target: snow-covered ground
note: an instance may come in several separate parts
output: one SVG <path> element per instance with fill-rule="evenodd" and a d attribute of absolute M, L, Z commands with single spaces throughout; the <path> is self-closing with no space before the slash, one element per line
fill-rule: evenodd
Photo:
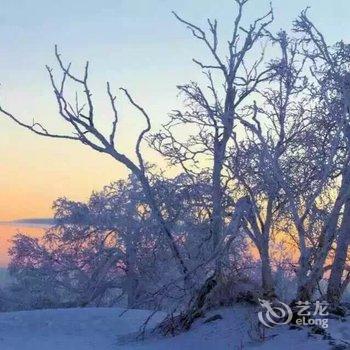
<path fill-rule="evenodd" d="M 161 338 L 149 338 L 143 342 L 128 341 L 124 338 L 131 338 L 128 334 L 138 331 L 139 327 L 149 315 L 149 311 L 135 310 L 129 311 L 120 316 L 122 309 L 112 308 L 99 308 L 48 310 L 5 313 L 0 314 L 0 350 L 7 350 L 135 350 L 222 350 L 250 349 L 273 350 L 322 350 L 331 348 L 326 340 L 310 337 L 306 330 L 291 330 L 287 327 L 276 327 L 266 333 L 267 340 L 260 343 L 257 339 L 255 326 L 256 316 L 252 309 L 247 307 L 238 306 L 233 308 L 217 311 L 224 319 L 203 324 L 203 320 L 199 320 L 195 325 L 192 330 L 175 337 Z M 350 342 L 350 329 L 349 322 L 331 321 L 331 330 L 337 337 Z M 159 313 L 150 321 L 153 325 L 164 316 Z"/>

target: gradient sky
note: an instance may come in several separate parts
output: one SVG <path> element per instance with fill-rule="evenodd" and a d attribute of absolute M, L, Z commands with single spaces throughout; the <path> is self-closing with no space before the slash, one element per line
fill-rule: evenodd
<path fill-rule="evenodd" d="M 199 72 L 191 61 L 192 57 L 202 57 L 203 51 L 199 43 L 194 41 L 181 25 L 175 21 L 170 12 L 174 10 L 198 24 L 205 24 L 207 17 L 218 18 L 220 34 L 225 37 L 232 24 L 234 13 L 231 0 L 104 0 L 65 0 L 61 1 L 35 0 L 0 0 L 0 103 L 9 110 L 21 116 L 28 122 L 34 118 L 47 126 L 49 130 L 63 130 L 63 126 L 59 119 L 44 65 L 54 65 L 53 46 L 57 43 L 64 57 L 73 62 L 73 68 L 79 70 L 86 59 L 91 61 L 91 83 L 101 124 L 106 126 L 109 121 L 110 110 L 105 98 L 105 83 L 108 79 L 116 89 L 121 86 L 127 87 L 133 95 L 151 114 L 156 130 L 166 118 L 166 113 L 180 104 L 176 96 L 176 85 L 198 77 Z M 87 199 L 92 190 L 100 188 L 111 181 L 127 175 L 125 169 L 114 161 L 77 143 L 42 138 L 20 128 L 0 115 L 0 220 L 51 216 L 51 202 L 58 197 L 65 196 L 77 200 Z M 349 42 L 350 30 L 350 8 L 348 0 L 273 0 L 276 20 L 273 27 L 276 31 L 282 27 L 290 27 L 292 21 L 303 8 L 311 5 L 311 16 L 330 42 L 342 39 Z M 130 141 L 138 130 L 136 126 L 140 117 L 123 104 L 121 99 L 122 121 L 118 138 L 121 149 L 129 152 L 132 148 Z M 251 0 L 246 13 L 246 19 L 253 18 L 264 13 L 269 2 L 264 0 Z"/>

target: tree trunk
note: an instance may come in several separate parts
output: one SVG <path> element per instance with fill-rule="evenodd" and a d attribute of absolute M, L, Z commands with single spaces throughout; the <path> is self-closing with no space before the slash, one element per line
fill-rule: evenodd
<path fill-rule="evenodd" d="M 323 231 L 320 237 L 315 255 L 313 267 L 309 275 L 305 278 L 305 282 L 299 286 L 298 295 L 297 293 L 298 300 L 306 301 L 311 299 L 318 282 L 323 277 L 323 269 L 330 249 L 335 237 L 336 232 L 341 209 L 346 202 L 350 199 L 350 167 L 348 167 L 343 177 L 341 187 L 337 198 L 325 224 Z"/>
<path fill-rule="evenodd" d="M 214 275 L 210 277 L 208 277 L 200 289 L 197 291 L 195 296 L 192 300 L 186 311 L 176 316 L 171 315 L 163 320 L 156 328 L 162 335 L 175 335 L 180 333 L 180 332 L 189 330 L 195 320 L 204 315 L 205 310 L 207 306 L 207 300 L 211 293 L 218 283 L 218 277 L 215 272 Z"/>
<path fill-rule="evenodd" d="M 272 273 L 271 265 L 270 261 L 269 252 L 268 241 L 266 245 L 264 242 L 259 251 L 261 260 L 262 287 L 264 295 L 268 298 L 274 295 L 275 291 L 274 290 L 274 283 Z"/>
<path fill-rule="evenodd" d="M 340 302 L 342 294 L 342 278 L 346 261 L 348 249 L 350 238 L 350 200 L 348 199 L 345 204 L 344 213 L 340 230 L 337 241 L 337 246 L 335 254 L 334 260 L 328 285 L 327 294 L 327 299 L 330 304 L 336 305 Z"/>
<path fill-rule="evenodd" d="M 136 248 L 134 242 L 128 242 L 126 245 L 126 281 L 127 303 L 127 308 L 134 308 L 137 306 L 138 296 L 138 282 L 139 284 L 138 276 L 136 270 Z"/>
<path fill-rule="evenodd" d="M 222 179 L 222 171 L 225 160 L 228 142 L 232 134 L 234 115 L 234 103 L 232 81 L 230 81 L 227 86 L 225 102 L 225 112 L 223 118 L 223 132 L 221 138 L 217 132 L 216 133 L 214 141 L 214 160 L 212 180 L 212 194 L 213 208 L 212 221 L 213 253 L 217 250 L 223 234 L 223 211 L 222 202 L 224 193 L 221 181 Z M 222 274 L 223 257 L 219 256 L 215 259 L 216 270 L 217 276 Z"/>
<path fill-rule="evenodd" d="M 215 161 L 214 159 L 214 164 L 212 184 L 213 188 L 212 197 L 213 207 L 211 231 L 212 231 L 212 250 L 214 254 L 218 248 L 222 234 L 223 223 L 222 220 L 222 193 L 221 180 L 222 160 L 217 153 Z M 222 263 L 221 258 L 222 257 L 218 256 L 215 262 L 217 272 L 220 273 L 222 267 Z M 217 151 L 218 154 L 222 152 Z"/>

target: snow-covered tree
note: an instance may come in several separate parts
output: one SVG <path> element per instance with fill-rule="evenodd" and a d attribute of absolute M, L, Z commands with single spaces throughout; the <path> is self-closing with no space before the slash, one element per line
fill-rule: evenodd
<path fill-rule="evenodd" d="M 44 137 L 77 141 L 100 153 L 107 154 L 130 171 L 129 178 L 112 184 L 93 194 L 87 203 L 74 202 L 63 197 L 54 204 L 56 224 L 40 240 L 21 235 L 16 237 L 12 248 L 10 270 L 16 281 L 13 288 L 20 292 L 30 285 L 31 299 L 26 304 L 55 306 L 57 302 L 78 305 L 103 304 L 116 301 L 119 296 L 126 295 L 128 307 L 147 306 L 158 308 L 184 309 L 175 319 L 171 317 L 161 326 L 161 330 L 189 328 L 216 296 L 222 302 L 220 292 L 250 264 L 256 264 L 249 249 L 251 241 L 259 253 L 262 290 L 265 297 L 274 299 L 277 293 L 274 274 L 280 275 L 281 264 L 274 264 L 271 246 L 279 244 L 277 236 L 287 237 L 295 246 L 298 252 L 292 267 L 298 284 L 297 300 L 311 300 L 320 280 L 330 274 L 327 297 L 330 302 L 338 303 L 350 277 L 346 263 L 349 243 L 350 159 L 350 105 L 349 46 L 342 42 L 330 47 L 303 10 L 289 35 L 283 30 L 274 35 L 269 29 L 274 17 L 272 8 L 245 27 L 244 12 L 248 0 L 235 0 L 237 10 L 228 40 L 219 39 L 217 20 L 208 20 L 208 29 L 192 23 L 175 13 L 175 18 L 188 29 L 193 38 L 207 49 L 208 61 L 192 59 L 205 78 L 202 82 L 189 81 L 177 87 L 184 102 L 183 107 L 170 113 L 169 119 L 158 132 L 151 133 L 151 118 L 145 109 L 137 103 L 126 89 L 120 89 L 129 103 L 143 118 L 144 126 L 134 142 L 134 155 L 127 155 L 121 151 L 117 138 L 120 117 L 115 96 L 107 82 L 106 95 L 111 107 L 111 120 L 109 132 L 100 126 L 89 84 L 89 62 L 81 76 L 72 72 L 71 64 L 65 64 L 56 46 L 55 55 L 62 78 L 57 81 L 52 68 L 47 68 L 60 116 L 70 128 L 70 133 L 60 134 L 37 122 L 27 123 L 1 105 L 0 112 L 22 127 Z M 156 165 L 151 167 L 142 156 L 144 141 L 178 170 L 179 174 L 170 178 Z M 70 85 L 76 86 L 84 100 L 71 98 Z M 288 249 L 282 243 L 278 249 Z"/>

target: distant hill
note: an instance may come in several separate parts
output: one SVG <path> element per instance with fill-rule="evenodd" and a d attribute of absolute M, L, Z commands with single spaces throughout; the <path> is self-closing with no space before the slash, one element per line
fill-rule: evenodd
<path fill-rule="evenodd" d="M 0 224 L 18 224 L 41 225 L 53 225 L 55 224 L 55 220 L 52 218 L 30 218 L 28 219 L 21 219 L 10 221 L 0 221 Z"/>

